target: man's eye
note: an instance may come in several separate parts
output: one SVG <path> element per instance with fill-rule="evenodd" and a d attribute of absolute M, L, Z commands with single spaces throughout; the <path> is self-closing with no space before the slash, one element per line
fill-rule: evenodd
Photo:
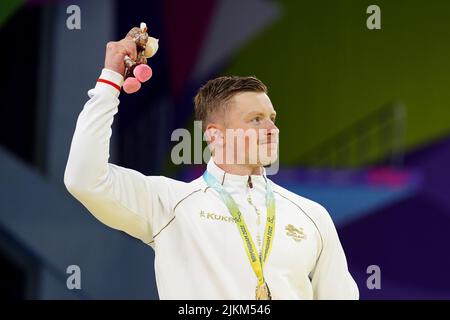
<path fill-rule="evenodd" d="M 260 117 L 256 117 L 252 119 L 252 122 L 255 124 L 259 124 L 261 120 L 261 118 Z"/>

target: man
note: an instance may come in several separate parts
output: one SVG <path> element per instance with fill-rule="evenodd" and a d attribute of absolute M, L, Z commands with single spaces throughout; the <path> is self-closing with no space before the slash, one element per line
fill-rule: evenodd
<path fill-rule="evenodd" d="M 358 288 L 348 271 L 346 259 L 335 228 L 327 211 L 319 204 L 290 192 L 270 181 L 265 174 L 264 166 L 274 162 L 277 154 L 278 129 L 275 125 L 275 112 L 263 83 L 254 77 L 222 77 L 210 81 L 201 88 L 195 98 L 195 112 L 209 138 L 212 157 L 203 176 L 189 183 L 185 183 L 161 176 L 144 176 L 138 172 L 109 163 L 109 142 L 113 117 L 118 111 L 120 87 L 123 81 L 125 55 L 136 58 L 136 47 L 133 41 L 127 38 L 120 41 L 108 43 L 103 71 L 94 89 L 89 91 L 89 99 L 78 118 L 64 179 L 69 192 L 76 198 L 99 220 L 110 227 L 121 230 L 143 241 L 155 250 L 155 271 L 160 299 L 358 299 Z M 256 139 L 250 139 L 251 135 L 245 135 L 243 144 L 236 146 L 228 135 L 229 131 L 257 132 Z"/>

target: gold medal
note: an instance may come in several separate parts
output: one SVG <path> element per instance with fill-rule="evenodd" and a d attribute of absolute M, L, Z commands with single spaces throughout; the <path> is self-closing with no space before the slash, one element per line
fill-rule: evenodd
<path fill-rule="evenodd" d="M 256 300 L 272 300 L 271 294 L 268 286 L 266 282 L 262 283 L 264 284 L 258 285 L 257 284 L 256 291 Z"/>

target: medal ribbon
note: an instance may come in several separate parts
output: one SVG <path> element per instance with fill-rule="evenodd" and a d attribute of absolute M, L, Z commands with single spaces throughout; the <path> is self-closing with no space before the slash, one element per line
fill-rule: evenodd
<path fill-rule="evenodd" d="M 258 279 L 258 285 L 264 284 L 265 280 L 263 274 L 263 267 L 271 251 L 275 227 L 275 202 L 271 184 L 269 180 L 267 180 L 266 195 L 267 219 L 264 235 L 263 249 L 261 257 L 259 257 L 256 247 L 251 237 L 243 217 L 235 201 L 231 196 L 219 182 L 216 178 L 211 175 L 208 171 L 204 171 L 203 177 L 209 187 L 213 188 L 219 193 L 221 197 L 235 221 L 242 239 L 245 245 L 246 252 L 252 267 Z"/>

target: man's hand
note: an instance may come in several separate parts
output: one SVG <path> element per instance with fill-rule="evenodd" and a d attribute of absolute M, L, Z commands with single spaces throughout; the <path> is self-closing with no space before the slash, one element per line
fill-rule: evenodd
<path fill-rule="evenodd" d="M 112 41 L 107 43 L 106 49 L 105 62 L 104 67 L 119 73 L 124 76 L 125 70 L 124 58 L 127 54 L 134 62 L 137 57 L 137 50 L 136 45 L 133 39 L 129 37 L 127 37 L 117 42 Z"/>

